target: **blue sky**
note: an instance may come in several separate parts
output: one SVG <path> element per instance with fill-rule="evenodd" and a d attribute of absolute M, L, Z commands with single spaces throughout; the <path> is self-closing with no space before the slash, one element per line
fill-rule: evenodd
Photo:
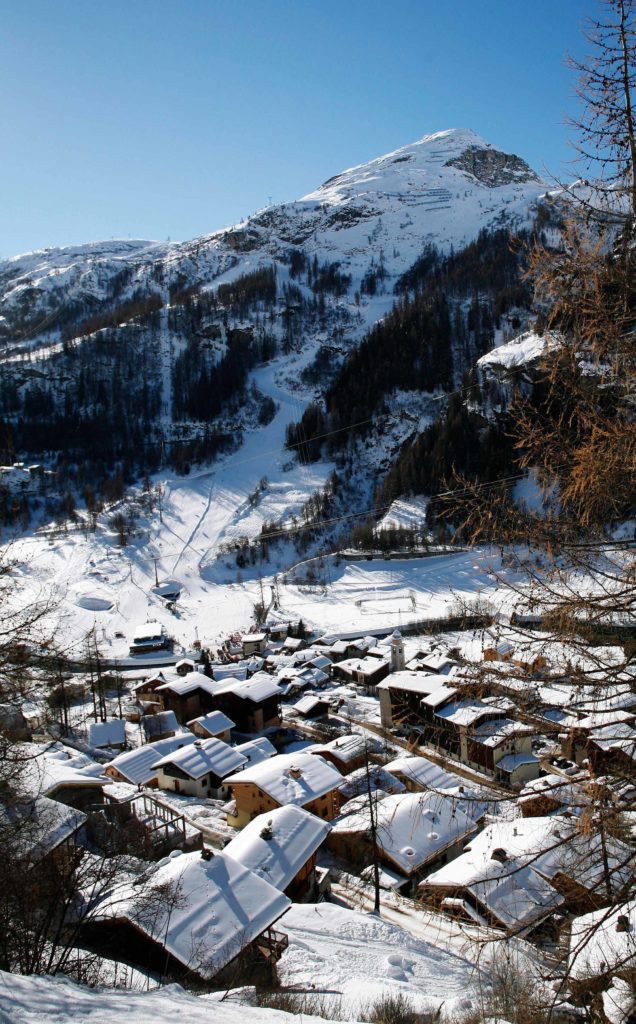
<path fill-rule="evenodd" d="M 48 245 L 69 244 L 110 237 L 188 238 L 231 224 L 269 203 L 297 198 L 341 170 L 448 127 L 471 127 L 504 151 L 519 153 L 540 172 L 568 175 L 565 114 L 576 114 L 573 73 L 564 66 L 564 52 L 585 53 L 580 27 L 584 15 L 598 12 L 593 0 L 413 0 L 0 0 L 0 110 L 2 130 L 0 169 L 0 258 Z"/>

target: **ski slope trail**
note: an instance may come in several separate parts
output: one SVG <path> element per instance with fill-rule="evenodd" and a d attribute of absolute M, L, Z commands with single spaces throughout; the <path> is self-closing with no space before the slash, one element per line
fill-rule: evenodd
<path fill-rule="evenodd" d="M 264 521 L 297 512 L 312 492 L 323 484 L 331 469 L 331 465 L 301 466 L 285 448 L 285 432 L 287 425 L 301 416 L 307 403 L 278 384 L 275 378 L 283 365 L 289 373 L 290 361 L 276 360 L 255 374 L 254 379 L 260 391 L 277 404 L 276 414 L 269 424 L 249 433 L 238 451 L 221 462 L 211 470 L 188 480 L 188 486 L 198 495 L 201 506 L 191 531 L 170 568 L 171 575 L 177 574 L 189 552 L 197 557 L 197 566 L 201 572 L 209 567 L 222 543 L 228 544 L 242 537 L 253 538 L 259 534 Z M 176 479 L 166 487 L 165 503 L 177 512 L 184 489 Z M 259 495 L 254 494 L 265 479 L 267 484 Z"/>

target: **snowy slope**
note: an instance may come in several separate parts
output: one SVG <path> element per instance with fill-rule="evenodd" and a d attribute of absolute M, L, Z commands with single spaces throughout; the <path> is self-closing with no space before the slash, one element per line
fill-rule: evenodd
<path fill-rule="evenodd" d="M 89 1021 L 93 1024 L 117 1024 L 124 1019 L 129 1024 L 170 1024 L 182 1020 L 192 1024 L 209 1024 L 211 1019 L 220 1024 L 291 1024 L 293 1017 L 283 1012 L 240 1005 L 233 1001 L 219 1002 L 219 996 L 193 996 L 176 984 L 151 992 L 83 987 L 63 977 L 26 977 L 0 972 L 0 1024 L 68 1024 Z M 309 1017 L 309 1021 L 322 1019 Z"/>

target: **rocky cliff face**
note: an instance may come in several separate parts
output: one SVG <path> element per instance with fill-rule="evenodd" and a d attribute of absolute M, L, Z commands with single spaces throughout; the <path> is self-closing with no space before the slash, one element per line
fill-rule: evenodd
<path fill-rule="evenodd" d="M 490 188 L 496 188 L 515 183 L 534 182 L 539 183 L 540 179 L 524 160 L 513 154 L 508 154 L 489 148 L 484 148 L 477 146 L 469 146 L 458 156 L 448 161 L 446 165 L 468 172 L 482 184 Z"/>

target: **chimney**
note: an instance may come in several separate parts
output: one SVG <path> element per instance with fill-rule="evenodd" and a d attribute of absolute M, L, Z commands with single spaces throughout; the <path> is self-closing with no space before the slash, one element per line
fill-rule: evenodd
<path fill-rule="evenodd" d="M 205 861 L 210 861 L 214 855 L 212 850 L 204 846 L 201 850 L 201 858 Z"/>
<path fill-rule="evenodd" d="M 301 770 L 296 767 L 292 766 L 289 770 L 289 776 L 294 779 L 300 779 L 302 776 Z"/>
<path fill-rule="evenodd" d="M 501 863 L 505 863 L 508 860 L 506 851 L 502 848 L 494 848 L 491 854 L 491 859 Z"/>
<path fill-rule="evenodd" d="M 630 928 L 629 917 L 622 914 L 618 916 L 616 924 L 616 932 L 619 933 L 629 932 Z"/>
<path fill-rule="evenodd" d="M 260 832 L 260 837 L 265 840 L 269 841 L 273 839 L 273 824 L 271 818 Z"/>

